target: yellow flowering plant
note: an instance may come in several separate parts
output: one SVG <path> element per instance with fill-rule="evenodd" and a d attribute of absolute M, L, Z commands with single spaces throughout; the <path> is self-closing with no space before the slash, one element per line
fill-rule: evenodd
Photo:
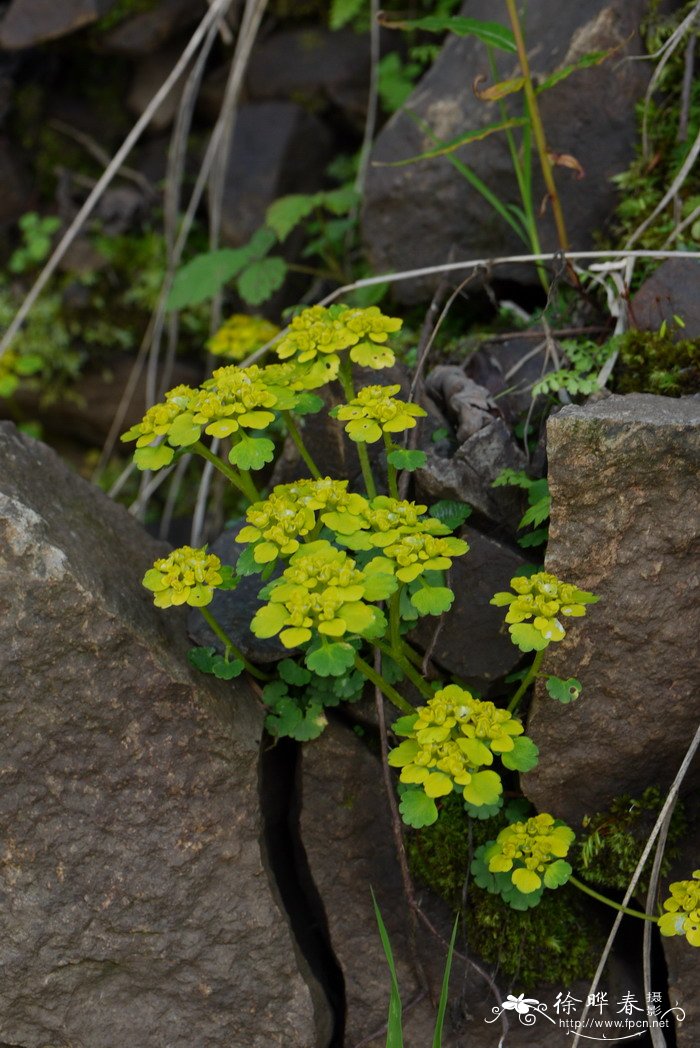
<path fill-rule="evenodd" d="M 244 314 L 232 314 L 207 342 L 207 348 L 214 355 L 223 357 L 233 361 L 239 362 L 258 350 L 278 335 L 280 330 L 277 326 L 260 316 Z"/>
<path fill-rule="evenodd" d="M 197 453 L 228 478 L 244 502 L 237 540 L 243 548 L 234 565 L 223 565 L 215 552 L 184 546 L 157 560 L 142 581 L 158 608 L 194 607 L 204 618 L 219 645 L 191 650 L 192 665 L 225 680 L 246 671 L 260 682 L 270 733 L 305 741 L 318 737 L 327 723 L 326 708 L 359 699 L 368 681 L 403 714 L 391 727 L 399 742 L 389 752 L 388 763 L 399 772 L 400 814 L 408 826 L 418 828 L 436 822 L 447 797 L 458 796 L 470 819 L 500 819 L 498 835 L 475 852 L 471 868 L 475 883 L 521 910 L 537 904 L 545 891 L 567 883 L 616 906 L 575 877 L 567 860 L 574 832 L 547 813 L 526 813 L 521 799 L 504 804 L 506 793 L 517 792 L 517 778 L 536 766 L 539 754 L 516 711 L 538 678 L 552 698 L 567 704 L 580 696 L 581 682 L 540 672 L 547 646 L 564 642 L 569 622 L 583 617 L 598 597 L 543 570 L 517 576 L 490 603 L 503 608 L 511 639 L 521 652 L 535 654 L 508 704 L 481 699 L 460 680 L 427 681 L 421 655 L 411 641 L 410 631 L 418 617 L 445 615 L 455 598 L 447 576 L 456 558 L 469 555 L 469 544 L 458 532 L 470 509 L 449 500 L 431 506 L 399 497 L 398 473 L 419 467 L 425 454 L 394 444 L 424 416 L 424 408 L 400 399 L 400 386 L 375 384 L 355 390 L 353 364 L 380 370 L 395 363 L 389 339 L 402 325 L 373 306 L 364 310 L 338 305 L 303 309 L 273 346 L 278 361 L 265 364 L 224 363 L 196 388 L 178 385 L 121 438 L 136 443 L 135 462 L 140 469 L 155 470 L 173 465 L 183 453 Z M 304 441 L 305 415 L 325 408 L 324 387 L 338 381 L 346 400 L 330 413 L 357 450 L 365 490 L 355 491 L 348 479 L 322 475 Z M 242 576 L 261 576 L 257 604 L 250 621 L 250 633 L 277 652 L 277 662 L 262 669 L 247 658 L 245 640 L 230 638 L 215 615 L 219 591 L 235 588 Z M 700 945 L 700 871 L 691 880 L 673 883 L 659 923 L 663 935 L 684 935 L 692 945 Z M 210 348 L 234 359 L 273 332 L 265 323 L 233 316 L 213 338 Z M 283 424 L 309 475 L 283 484 L 272 483 L 271 468 Z M 366 446 L 383 442 L 383 455 L 371 465 Z M 401 681 L 412 685 L 414 701 L 401 694 Z M 657 917 L 626 909 L 650 921 Z"/>

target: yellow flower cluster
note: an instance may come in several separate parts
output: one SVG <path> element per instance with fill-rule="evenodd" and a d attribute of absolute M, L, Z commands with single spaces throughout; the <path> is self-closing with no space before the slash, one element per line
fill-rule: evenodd
<path fill-rule="evenodd" d="M 659 929 L 662 935 L 667 936 L 684 935 L 691 946 L 700 947 L 700 870 L 694 870 L 693 879 L 671 883 L 669 889 L 671 894 L 669 898 L 665 900 L 663 905 L 666 912 L 659 919 Z"/>
<path fill-rule="evenodd" d="M 400 319 L 386 316 L 375 306 L 364 309 L 352 309 L 338 304 L 330 307 L 314 306 L 306 309 L 292 320 L 288 332 L 275 347 L 281 360 L 293 358 L 300 363 L 308 363 L 325 356 L 339 363 L 339 353 L 349 349 L 351 359 L 356 363 L 376 369 L 392 365 L 395 359 L 393 352 L 380 344 L 387 341 L 389 334 L 400 329 L 402 323 Z"/>
<path fill-rule="evenodd" d="M 389 496 L 380 495 L 365 504 L 364 509 L 353 516 L 342 518 L 332 516 L 325 521 L 341 538 L 342 542 L 350 548 L 361 550 L 382 549 L 399 541 L 402 536 L 413 534 L 422 534 L 438 536 L 450 535 L 450 529 L 440 521 L 427 515 L 427 506 L 395 499 Z"/>
<path fill-rule="evenodd" d="M 397 541 L 383 548 L 381 557 L 372 562 L 377 569 L 381 567 L 386 571 L 393 573 L 401 582 L 410 583 L 426 571 L 433 570 L 448 570 L 452 564 L 452 558 L 467 553 L 470 547 L 466 541 L 453 537 L 436 537 L 430 534 L 418 533 L 409 533 L 400 536 Z M 384 564 L 385 560 L 391 563 Z"/>
<path fill-rule="evenodd" d="M 206 344 L 212 354 L 225 357 L 235 361 L 241 361 L 267 343 L 279 333 L 279 328 L 262 317 L 243 314 L 232 314 Z"/>
<path fill-rule="evenodd" d="M 425 410 L 418 405 L 395 398 L 394 394 L 400 391 L 400 385 L 381 386 L 376 385 L 361 388 L 356 397 L 346 405 L 340 405 L 330 413 L 339 420 L 348 423 L 345 427 L 347 434 L 353 441 L 361 443 L 373 443 L 381 439 L 383 434 L 402 432 L 415 426 L 417 418 L 427 415 Z"/>
<path fill-rule="evenodd" d="M 529 894 L 545 886 L 554 888 L 565 882 L 571 872 L 570 864 L 560 861 L 566 856 L 575 836 L 574 832 L 564 824 L 556 821 L 550 814 L 540 814 L 526 821 L 512 824 L 501 831 L 496 840 L 485 849 L 484 858 L 491 873 L 512 872 L 511 879 L 514 886 L 525 894 Z"/>
<path fill-rule="evenodd" d="M 479 770 L 493 763 L 494 756 L 510 752 L 515 746 L 514 738 L 522 734 L 523 726 L 507 710 L 499 709 L 492 703 L 475 699 L 467 690 L 455 685 L 449 685 L 441 690 L 412 716 L 404 718 L 394 724 L 394 732 L 409 736 L 389 754 L 389 764 L 401 768 L 401 782 L 420 785 L 428 797 L 434 798 L 446 795 L 458 786 L 468 802 L 478 806 L 497 803 L 502 793 L 502 783 L 497 772 Z"/>
<path fill-rule="evenodd" d="M 253 557 L 258 564 L 266 564 L 274 561 L 280 556 L 289 557 L 300 547 L 299 539 L 304 538 L 315 529 L 318 517 L 322 520 L 328 512 L 357 514 L 362 512 L 367 504 L 366 499 L 360 495 L 347 492 L 348 481 L 335 480 L 328 477 L 317 480 L 303 480 L 292 484 L 276 486 L 266 500 L 252 504 L 246 511 L 247 524 L 237 536 L 239 542 L 253 543 Z"/>
<path fill-rule="evenodd" d="M 223 582 L 220 558 L 204 550 L 185 546 L 173 551 L 168 557 L 156 560 L 153 567 L 146 572 L 142 584 L 154 594 L 154 604 L 161 609 L 186 604 L 198 607 L 205 606 L 211 602 L 215 588 Z"/>
<path fill-rule="evenodd" d="M 377 609 L 363 602 L 365 592 L 364 575 L 346 553 L 321 540 L 304 545 L 291 558 L 290 563 L 280 579 L 273 583 L 268 604 L 257 611 L 250 628 L 258 637 L 267 638 L 278 635 L 283 645 L 288 648 L 297 647 L 311 640 L 315 632 L 326 638 L 339 639 L 349 635 L 362 634 L 376 623 L 378 615 Z"/>
<path fill-rule="evenodd" d="M 543 648 L 550 642 L 562 641 L 566 632 L 558 616 L 581 617 L 585 615 L 585 605 L 597 602 L 599 598 L 570 584 L 564 583 L 551 573 L 539 572 L 529 577 L 514 577 L 510 584 L 515 593 L 502 592 L 496 593 L 490 603 L 497 606 L 509 606 L 505 621 L 510 624 L 510 631 L 514 638 L 526 635 L 519 624 L 527 623 L 527 633 L 532 635 L 533 647 Z"/>

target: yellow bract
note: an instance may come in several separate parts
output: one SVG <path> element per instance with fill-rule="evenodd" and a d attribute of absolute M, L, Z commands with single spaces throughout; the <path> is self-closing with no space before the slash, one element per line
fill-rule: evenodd
<path fill-rule="evenodd" d="M 420 785 L 430 798 L 448 794 L 457 786 L 462 788 L 465 800 L 477 806 L 497 803 L 502 793 L 502 783 L 497 772 L 479 770 L 492 765 L 495 754 L 507 753 L 514 748 L 514 738 L 522 734 L 524 726 L 507 711 L 498 708 L 492 703 L 476 699 L 466 690 L 454 684 L 441 689 L 425 706 L 417 708 L 415 716 L 402 719 L 394 725 L 394 731 L 409 737 L 389 754 L 389 764 L 401 768 L 401 782 Z"/>
<path fill-rule="evenodd" d="M 493 843 L 487 847 L 484 857 L 487 861 L 489 870 L 494 873 L 512 872 L 511 880 L 517 889 L 526 894 L 536 891 L 547 883 L 547 872 L 553 864 L 566 856 L 576 834 L 568 827 L 555 821 L 551 815 L 544 813 L 522 822 L 514 823 L 504 828 Z M 571 871 L 567 864 L 562 864 L 562 874 L 549 885 L 553 887 L 563 882 Z"/>
<path fill-rule="evenodd" d="M 364 576 L 347 553 L 322 540 L 302 546 L 292 557 L 280 580 L 274 582 L 268 603 L 257 612 L 251 624 L 251 629 L 258 637 L 267 638 L 278 635 L 284 647 L 292 648 L 310 641 L 315 632 L 326 638 L 338 639 L 350 635 L 361 634 L 373 625 L 377 616 L 376 610 L 362 601 L 365 594 Z"/>
<path fill-rule="evenodd" d="M 142 584 L 154 594 L 154 603 L 157 607 L 164 608 L 186 604 L 198 607 L 205 606 L 211 602 L 216 587 L 222 583 L 221 562 L 217 556 L 207 553 L 206 549 L 200 549 L 184 546 L 173 551 L 168 557 L 156 560 L 152 569 L 146 572 Z"/>
<path fill-rule="evenodd" d="M 324 357 L 339 361 L 338 354 L 350 349 L 350 358 L 357 363 L 377 369 L 391 365 L 396 360 L 393 352 L 382 344 L 387 341 L 389 334 L 400 329 L 402 323 L 400 319 L 386 316 L 375 306 L 364 309 L 352 309 L 338 304 L 330 307 L 314 306 L 306 309 L 293 319 L 286 334 L 275 347 L 281 360 L 292 358 L 302 364 Z"/>
<path fill-rule="evenodd" d="M 347 423 L 345 427 L 348 436 L 356 442 L 373 443 L 381 439 L 383 433 L 388 434 L 400 432 L 415 427 L 417 418 L 427 415 L 425 410 L 418 405 L 395 398 L 394 394 L 400 391 L 400 385 L 393 385 L 384 387 L 378 385 L 361 388 L 356 397 L 347 404 L 339 406 L 334 413 L 336 418 Z"/>
<path fill-rule="evenodd" d="M 666 912 L 659 919 L 659 928 L 662 935 L 667 936 L 684 935 L 691 946 L 700 947 L 700 870 L 694 870 L 693 879 L 671 883 L 669 889 L 671 894 L 669 898 L 665 900 L 663 905 Z"/>

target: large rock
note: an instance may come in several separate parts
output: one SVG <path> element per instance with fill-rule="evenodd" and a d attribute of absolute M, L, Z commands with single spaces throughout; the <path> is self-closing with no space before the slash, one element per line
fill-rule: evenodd
<path fill-rule="evenodd" d="M 678 258 L 664 261 L 641 286 L 635 295 L 629 308 L 630 318 L 634 326 L 647 331 L 657 331 L 664 322 L 672 327 L 675 317 L 680 317 L 684 325 L 678 332 L 678 337 L 684 339 L 695 339 L 700 337 L 700 298 L 698 291 L 700 284 L 700 262 L 694 259 Z"/>
<path fill-rule="evenodd" d="M 392 946 L 404 1008 L 421 994 L 421 981 L 415 969 L 410 943 L 410 925 L 391 828 L 380 763 L 375 755 L 348 729 L 332 721 L 320 739 L 302 748 L 300 833 L 310 873 L 325 914 L 330 943 L 344 978 L 346 1011 L 344 1045 L 353 1048 L 361 1041 L 374 1048 L 384 1044 L 387 1036 L 381 1029 L 386 1021 L 390 987 L 390 979 L 374 915 L 371 891 L 375 894 Z M 428 999 L 423 999 L 406 1013 L 404 1031 L 406 1048 L 423 1048 L 431 1042 L 434 1012 Z M 443 961 L 442 950 L 421 934 L 417 952 L 435 979 Z M 444 1048 L 458 1048 L 453 1033 L 448 1027 Z M 449 936 L 449 918 L 440 927 Z"/>
<path fill-rule="evenodd" d="M 159 0 L 152 9 L 136 14 L 117 25 L 101 39 L 101 47 L 106 51 L 129 57 L 148 56 L 177 33 L 185 29 L 194 22 L 203 17 L 206 10 L 205 0 Z"/>
<path fill-rule="evenodd" d="M 263 223 L 267 207 L 280 196 L 291 193 L 316 191 L 321 188 L 325 166 L 330 156 L 331 142 L 329 133 L 322 123 L 295 103 L 285 101 L 250 103 L 242 106 L 237 116 L 225 181 L 222 217 L 222 232 L 226 242 L 235 245 L 243 244 Z"/>
<path fill-rule="evenodd" d="M 184 657 L 184 622 L 176 615 L 158 613 L 140 586 L 140 577 L 160 549 L 124 511 L 64 467 L 52 451 L 0 424 L 0 654 L 3 789 L 0 801 L 2 909 L 0 913 L 0 1041 L 29 1048 L 61 1044 L 108 1048 L 132 1043 L 142 1048 L 191 1048 L 194 1039 L 201 1048 L 326 1045 L 328 1020 L 320 1009 L 317 1028 L 309 986 L 301 974 L 285 916 L 280 910 L 261 849 L 262 820 L 258 795 L 258 759 L 262 715 L 244 683 L 233 692 L 191 672 Z"/>
<path fill-rule="evenodd" d="M 25 49 L 68 34 L 95 22 L 115 5 L 118 0 L 61 0 L 60 4 L 52 0 L 14 0 L 0 27 L 0 47 L 10 50 Z"/>
<path fill-rule="evenodd" d="M 538 98 L 549 147 L 557 153 L 574 155 L 585 168 L 585 181 L 576 181 L 571 171 L 560 171 L 556 176 L 572 248 L 592 248 L 594 234 L 612 213 L 617 199 L 611 177 L 626 168 L 633 157 L 636 137 L 635 104 L 643 94 L 650 75 L 648 64 L 623 60 L 626 54 L 639 54 L 643 47 L 637 30 L 648 5 L 646 0 L 592 0 L 585 4 L 563 4 L 557 0 L 543 0 L 528 7 L 525 29 L 533 75 L 538 79 L 577 60 L 586 52 L 618 48 L 613 57 L 598 67 L 577 72 Z M 399 167 L 369 166 L 363 218 L 364 238 L 376 272 L 404 270 L 461 259 L 484 258 L 527 252 L 523 243 L 445 157 Z M 470 86 L 477 74 L 490 75 L 485 47 L 473 38 L 450 37 L 434 65 L 400 111 L 395 114 L 378 137 L 371 159 L 378 166 L 414 157 L 434 147 L 436 136 L 442 143 L 499 120 L 498 104 L 479 101 Z M 496 134 L 455 152 L 505 203 L 521 203 L 504 134 Z M 469 0 L 464 10 L 470 18 L 507 23 L 506 7 L 487 0 Z M 422 297 L 437 279 L 397 284 L 395 292 L 409 301 Z M 558 248 L 550 207 L 539 223 L 543 251 Z M 516 64 L 514 55 L 496 52 L 499 79 L 513 77 Z M 536 157 L 533 196 L 536 212 L 545 195 Z M 520 267 L 519 278 L 537 283 L 536 271 Z M 419 128 L 416 116 L 428 125 L 434 138 Z M 520 95 L 512 103 L 514 116 L 522 104 Z"/>
<path fill-rule="evenodd" d="M 700 631 L 700 589 L 697 564 L 700 499 L 700 397 L 674 399 L 642 394 L 610 397 L 593 405 L 564 407 L 548 424 L 549 481 L 552 494 L 552 513 L 546 570 L 601 596 L 584 620 L 572 620 L 566 639 L 548 651 L 543 668 L 561 677 L 576 676 L 583 682 L 583 696 L 574 704 L 562 707 L 540 692 L 536 697 L 527 730 L 540 748 L 540 765 L 522 779 L 525 791 L 535 804 L 576 826 L 584 814 L 606 809 L 613 798 L 626 793 L 637 795 L 650 785 L 667 786 L 675 774 L 698 722 L 697 660 Z M 700 781 L 698 766 L 684 788 Z"/>
<path fill-rule="evenodd" d="M 482 690 L 495 680 L 512 671 L 521 658 L 519 651 L 512 643 L 509 635 L 503 628 L 503 613 L 489 603 L 495 592 L 507 589 L 510 580 L 526 563 L 525 557 L 497 540 L 486 536 L 470 527 L 465 527 L 459 535 L 468 541 L 470 549 L 466 556 L 455 558 L 448 583 L 456 595 L 451 611 L 441 620 L 434 645 L 432 639 L 436 632 L 437 620 L 433 618 L 422 618 L 413 635 L 422 647 L 431 647 L 434 660 L 445 670 Z"/>
<path fill-rule="evenodd" d="M 349 30 L 331 31 L 308 27 L 277 32 L 260 42 L 253 50 L 246 77 L 248 90 L 252 100 L 288 99 L 303 100 L 318 110 L 320 100 L 334 104 L 354 118 L 362 117 L 366 109 L 370 53 L 367 37 Z"/>

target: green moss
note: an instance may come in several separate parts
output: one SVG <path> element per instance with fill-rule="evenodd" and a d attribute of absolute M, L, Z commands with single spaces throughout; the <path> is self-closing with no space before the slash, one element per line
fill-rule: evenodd
<path fill-rule="evenodd" d="M 700 340 L 674 340 L 669 331 L 651 332 L 631 330 L 621 337 L 619 344 L 620 355 L 615 374 L 615 390 L 620 393 L 639 392 L 676 396 L 694 393 L 700 390 Z"/>
<path fill-rule="evenodd" d="M 471 857 L 476 848 L 495 837 L 508 820 L 503 814 L 485 821 L 471 820 L 463 810 L 459 798 L 449 796 L 443 804 L 440 817 L 435 824 L 412 834 L 408 840 L 409 863 L 413 874 L 458 911 L 462 911 L 468 941 L 472 949 L 490 964 L 497 965 L 503 973 L 514 978 L 523 990 L 543 981 L 564 985 L 592 973 L 601 943 L 601 934 L 591 918 L 587 901 L 574 889 L 563 888 L 545 893 L 538 907 L 520 913 L 507 906 L 500 897 L 490 894 L 467 881 L 467 903 L 463 908 L 463 894 Z"/>
<path fill-rule="evenodd" d="M 627 795 L 614 799 L 608 811 L 596 814 L 584 820 L 585 836 L 579 836 L 572 862 L 586 881 L 607 889 L 626 890 L 665 798 L 656 787 L 649 787 L 637 799 Z M 678 803 L 671 821 L 661 873 L 666 874 L 679 852 L 678 843 L 684 834 L 686 826 L 682 805 Z M 646 891 L 651 857 L 639 883 L 641 892 Z"/>

